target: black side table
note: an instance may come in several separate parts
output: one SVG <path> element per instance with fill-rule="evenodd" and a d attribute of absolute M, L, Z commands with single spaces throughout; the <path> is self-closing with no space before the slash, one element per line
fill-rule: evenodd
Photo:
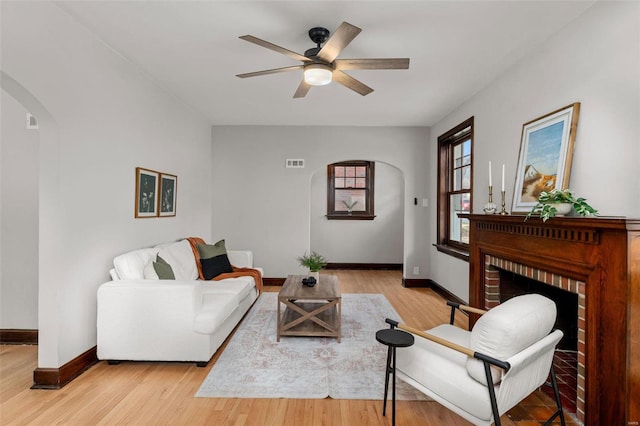
<path fill-rule="evenodd" d="M 385 386 L 383 408 L 383 416 L 386 416 L 386 410 L 389 380 L 389 374 L 393 374 L 392 403 L 392 426 L 395 426 L 395 418 L 396 386 L 396 348 L 401 347 L 408 347 L 414 344 L 414 336 L 411 334 L 404 331 L 393 328 L 389 329 L 384 329 L 376 332 L 376 340 L 388 347 L 386 366 Z"/>

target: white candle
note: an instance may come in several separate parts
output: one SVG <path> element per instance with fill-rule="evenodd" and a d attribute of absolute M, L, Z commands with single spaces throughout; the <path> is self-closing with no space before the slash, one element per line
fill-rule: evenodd
<path fill-rule="evenodd" d="M 503 163 L 502 168 L 502 181 L 501 190 L 504 191 L 505 191 L 505 166 Z"/>
<path fill-rule="evenodd" d="M 491 165 L 491 161 L 489 161 L 489 185 L 491 188 L 492 184 L 492 174 Z"/>

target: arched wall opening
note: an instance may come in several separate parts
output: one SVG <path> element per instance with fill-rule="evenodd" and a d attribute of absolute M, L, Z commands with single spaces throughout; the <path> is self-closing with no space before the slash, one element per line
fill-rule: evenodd
<path fill-rule="evenodd" d="M 59 262 L 60 252 L 64 246 L 59 229 L 61 211 L 59 187 L 59 134 L 55 120 L 45 107 L 24 87 L 4 71 L 0 71 L 0 87 L 18 102 L 37 119 L 39 127 L 38 184 L 38 259 L 25 259 L 26 264 L 31 265 L 37 264 L 38 272 L 38 368 L 59 368 L 57 298 L 57 288 L 60 282 Z"/>
<path fill-rule="evenodd" d="M 327 166 L 314 171 L 310 180 L 310 250 L 322 254 L 332 263 L 368 264 L 373 267 L 377 264 L 404 264 L 405 255 L 404 251 L 405 213 L 404 209 L 405 191 L 405 178 L 403 172 L 395 166 L 383 161 L 368 160 L 375 161 L 375 219 L 371 221 L 367 220 L 326 220 L 327 194 Z M 354 158 L 344 158 L 332 162 L 350 161 Z"/>
<path fill-rule="evenodd" d="M 0 179 L 0 287 L 0 325 L 2 343 L 37 343 L 38 315 L 38 222 L 39 131 L 24 106 L 2 89 L 0 92 L 1 110 Z"/>

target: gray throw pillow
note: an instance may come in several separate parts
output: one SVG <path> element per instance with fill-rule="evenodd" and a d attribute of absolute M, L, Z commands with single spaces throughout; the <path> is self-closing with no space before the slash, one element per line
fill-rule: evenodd
<path fill-rule="evenodd" d="M 160 280 L 174 280 L 175 276 L 171 266 L 161 257 L 157 254 L 156 261 L 157 262 L 153 262 L 153 266 Z"/>

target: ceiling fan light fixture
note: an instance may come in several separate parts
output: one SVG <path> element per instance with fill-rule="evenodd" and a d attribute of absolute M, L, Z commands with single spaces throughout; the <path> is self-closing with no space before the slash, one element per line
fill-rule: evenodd
<path fill-rule="evenodd" d="M 333 71 L 331 67 L 327 65 L 318 63 L 315 63 L 304 66 L 304 79 L 307 84 L 314 86 L 320 86 L 329 84 L 332 80 L 332 73 Z"/>
<path fill-rule="evenodd" d="M 277 73 L 303 70 L 303 78 L 292 98 L 304 98 L 313 86 L 328 85 L 333 81 L 363 96 L 373 92 L 373 89 L 343 71 L 347 70 L 376 70 L 409 69 L 409 58 L 370 58 L 337 59 L 345 47 L 351 43 L 362 30 L 357 27 L 346 22 L 342 22 L 332 34 L 325 27 L 315 27 L 309 30 L 309 36 L 316 46 L 306 50 L 303 55 L 250 35 L 239 36 L 241 39 L 284 55 L 294 60 L 302 62 L 302 64 L 247 73 L 236 75 L 240 78 L 253 77 Z"/>

